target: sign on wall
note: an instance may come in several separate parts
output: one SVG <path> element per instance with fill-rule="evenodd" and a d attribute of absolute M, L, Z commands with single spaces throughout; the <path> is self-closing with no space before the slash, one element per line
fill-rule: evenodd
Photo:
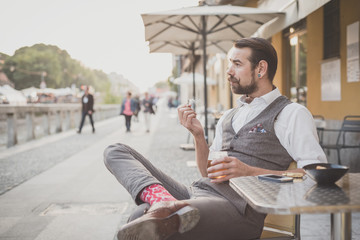
<path fill-rule="evenodd" d="M 359 68 L 360 68 L 359 61 L 359 21 L 358 21 L 347 26 L 347 82 L 358 82 L 360 81 L 360 77 Z"/>
<path fill-rule="evenodd" d="M 321 97 L 322 101 L 340 101 L 341 99 L 341 78 L 340 59 L 330 59 L 332 60 L 327 60 L 322 63 L 321 66 Z"/>

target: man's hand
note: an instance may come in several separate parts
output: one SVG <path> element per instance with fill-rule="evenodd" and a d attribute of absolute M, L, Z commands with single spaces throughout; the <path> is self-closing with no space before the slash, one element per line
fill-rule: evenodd
<path fill-rule="evenodd" d="M 186 128 L 195 136 L 202 136 L 204 135 L 203 128 L 200 122 L 196 117 L 196 112 L 189 106 L 191 105 L 184 105 L 179 107 L 178 108 L 178 117 L 181 124 L 182 125 Z"/>
<path fill-rule="evenodd" d="M 253 167 L 250 166 L 238 160 L 237 158 L 233 157 L 224 157 L 224 158 L 213 160 L 211 163 L 211 167 L 207 168 L 209 178 L 212 178 L 211 182 L 218 183 L 223 182 L 235 177 L 246 176 L 251 176 L 253 172 Z M 214 178 L 220 176 L 224 176 L 220 178 Z"/>
<path fill-rule="evenodd" d="M 291 170 L 282 171 L 265 169 L 248 165 L 242 162 L 238 159 L 234 157 L 224 157 L 224 158 L 213 160 L 211 163 L 211 167 L 207 168 L 208 177 L 212 179 L 211 182 L 218 183 L 224 182 L 236 177 L 247 176 L 255 176 L 263 174 L 274 174 L 281 175 L 286 172 L 289 173 L 305 173 L 303 169 L 299 168 Z M 214 178 L 222 176 L 224 177 L 218 178 Z"/>
<path fill-rule="evenodd" d="M 88 112 L 89 116 L 90 115 L 93 113 L 90 109 Z"/>

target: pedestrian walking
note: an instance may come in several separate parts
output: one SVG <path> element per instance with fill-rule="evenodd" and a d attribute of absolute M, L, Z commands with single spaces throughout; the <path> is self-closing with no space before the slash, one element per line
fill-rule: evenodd
<path fill-rule="evenodd" d="M 157 168 L 148 160 L 129 146 L 119 143 L 110 146 L 104 151 L 105 164 L 110 171 L 129 192 L 134 200 L 139 206 L 130 217 L 128 223 L 121 227 L 117 236 L 119 240 L 142 239 L 153 239 L 184 240 L 190 239 L 203 240 L 224 239 L 228 240 L 251 239 L 258 239 L 261 235 L 266 215 L 256 211 L 229 186 L 229 179 L 244 176 L 255 176 L 263 174 L 274 174 L 281 175 L 286 172 L 304 172 L 302 167 L 308 164 L 326 162 L 326 156 L 318 142 L 318 137 L 312 116 L 308 109 L 297 103 L 293 103 L 279 92 L 277 87 L 272 84 L 277 67 L 277 54 L 270 42 L 261 38 L 243 38 L 235 42 L 229 54 L 229 66 L 227 72 L 227 79 L 233 93 L 242 95 L 238 100 L 238 106 L 225 112 L 218 122 L 215 137 L 210 149 L 204 135 L 204 128 L 196 117 L 196 113 L 189 104 L 178 108 L 179 121 L 194 137 L 197 167 L 203 177 L 192 183 L 191 187 L 178 182 Z M 222 157 L 214 158 L 208 168 L 208 160 L 210 155 L 219 155 L 223 152 Z M 286 170 L 293 161 L 297 162 L 298 169 Z"/>
<path fill-rule="evenodd" d="M 92 128 L 92 132 L 95 133 L 95 129 L 94 125 L 93 116 L 92 118 L 94 111 L 93 107 L 94 105 L 94 100 L 93 95 L 89 93 L 89 86 L 85 86 L 84 93 L 84 94 L 81 99 L 82 107 L 82 115 L 80 125 L 77 131 L 77 133 L 81 134 L 82 129 L 85 119 L 86 116 L 89 116 L 90 121 Z"/>
<path fill-rule="evenodd" d="M 136 105 L 134 99 L 131 98 L 132 94 L 129 90 L 126 97 L 123 101 L 121 107 L 120 115 L 124 115 L 125 116 L 125 120 L 126 132 L 130 132 L 131 130 L 131 119 L 133 114 L 136 110 Z"/>
<path fill-rule="evenodd" d="M 140 98 L 137 94 L 133 99 L 135 103 L 135 110 L 133 114 L 134 118 L 134 122 L 139 122 L 139 116 L 138 116 L 141 110 L 141 105 Z"/>
<path fill-rule="evenodd" d="M 155 114 L 153 107 L 153 98 L 150 97 L 148 92 L 145 92 L 144 94 L 144 98 L 142 101 L 143 111 L 144 119 L 146 130 L 146 132 L 148 132 L 150 131 L 151 119 L 151 114 Z"/>

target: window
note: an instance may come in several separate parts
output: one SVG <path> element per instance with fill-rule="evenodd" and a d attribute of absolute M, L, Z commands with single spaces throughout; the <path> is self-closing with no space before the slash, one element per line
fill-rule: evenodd
<path fill-rule="evenodd" d="M 340 56 L 340 23 L 339 18 L 340 20 L 339 7 L 339 0 L 331 0 L 329 3 L 325 4 L 324 9 L 324 45 L 323 43 L 324 49 L 324 54 L 323 58 L 326 59 Z"/>
<path fill-rule="evenodd" d="M 305 106 L 307 102 L 307 67 L 306 63 L 307 59 L 307 40 L 306 23 L 306 19 L 303 19 L 283 31 L 283 35 L 285 39 L 286 59 L 286 73 L 287 77 L 286 88 L 286 92 L 291 101 L 296 102 Z"/>

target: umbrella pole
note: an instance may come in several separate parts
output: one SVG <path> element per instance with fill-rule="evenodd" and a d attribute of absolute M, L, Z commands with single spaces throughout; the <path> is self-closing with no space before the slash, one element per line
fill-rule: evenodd
<path fill-rule="evenodd" d="M 206 68 L 206 57 L 207 59 L 206 50 L 206 40 L 207 42 L 206 35 L 206 23 L 205 16 L 201 16 L 202 22 L 202 29 L 203 47 L 203 64 L 204 82 L 204 108 L 205 126 L 205 139 L 208 144 L 208 127 L 207 108 L 207 84 L 206 77 L 207 73 Z"/>
<path fill-rule="evenodd" d="M 193 79 L 193 92 L 194 106 L 193 106 L 195 111 L 196 107 L 196 103 L 195 99 L 196 95 L 195 92 L 196 88 L 195 77 L 195 50 L 194 41 L 192 44 L 192 63 Z"/>

